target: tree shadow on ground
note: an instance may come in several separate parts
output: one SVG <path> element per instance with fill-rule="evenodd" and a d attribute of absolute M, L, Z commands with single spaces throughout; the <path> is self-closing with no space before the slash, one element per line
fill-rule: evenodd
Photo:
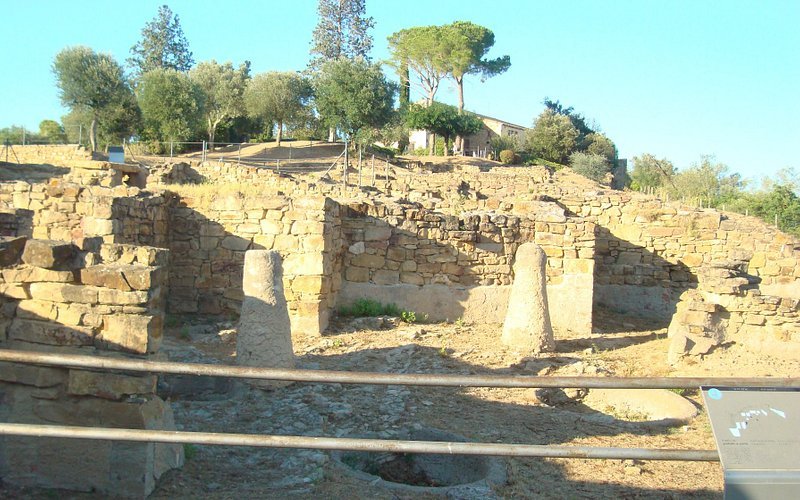
<path fill-rule="evenodd" d="M 71 169 L 66 167 L 60 167 L 47 164 L 20 164 L 0 161 L 0 181 L 5 182 L 21 181 L 32 182 L 47 182 L 49 179 L 62 177 L 70 173 Z"/>
<path fill-rule="evenodd" d="M 254 389 L 226 392 L 228 397 L 217 413 L 204 407 L 204 402 L 180 402 L 198 407 L 198 418 L 179 423 L 185 430 L 342 437 L 375 434 L 391 439 L 394 434 L 421 426 L 460 434 L 470 442 L 511 443 L 545 445 L 581 444 L 614 446 L 613 438 L 619 438 L 623 446 L 646 446 L 648 437 L 673 434 L 670 429 L 610 419 L 605 415 L 574 400 L 562 408 L 534 404 L 531 389 L 446 388 L 296 383 L 267 393 Z M 620 461 L 571 461 L 531 458 L 500 459 L 508 470 L 509 482 L 494 488 L 500 497 L 581 497 L 614 498 L 687 496 L 716 497 L 719 493 L 701 480 L 687 480 L 682 473 L 683 464 L 659 462 L 635 463 L 644 471 L 639 479 L 632 479 Z M 234 495 L 239 494 L 293 496 L 281 483 L 289 472 L 280 472 L 281 464 L 302 460 L 302 452 L 298 450 L 255 450 L 251 448 L 230 449 L 226 454 L 203 446 L 198 453 L 200 462 L 195 470 L 176 471 L 163 483 L 153 498 L 166 498 L 179 487 L 201 487 L 208 482 L 229 481 L 215 494 Z M 470 363 L 451 355 L 443 356 L 441 350 L 415 344 L 407 344 L 394 347 L 365 349 L 346 353 L 311 352 L 297 359 L 297 368 L 405 373 L 433 373 L 495 375 L 532 375 L 531 371 L 520 367 L 494 369 Z M 419 498 L 415 495 L 405 495 L 339 473 L 327 466 L 325 477 L 304 490 L 300 497 L 338 497 L 345 495 L 361 498 Z M 220 458 L 237 456 L 244 460 L 258 452 L 260 467 L 256 470 L 234 470 L 237 460 L 226 461 Z M 262 406 L 252 407 L 244 403 L 253 399 L 254 391 L 261 395 Z M 221 429 L 222 417 L 232 413 L 244 419 L 226 421 Z M 708 465 L 704 475 L 719 473 L 715 465 Z M 266 418 L 247 419 L 248 414 L 270 416 Z M 298 428 L 298 423 L 316 423 Z M 229 484 L 234 475 L 238 484 Z M 676 440 L 673 448 L 682 447 Z"/>

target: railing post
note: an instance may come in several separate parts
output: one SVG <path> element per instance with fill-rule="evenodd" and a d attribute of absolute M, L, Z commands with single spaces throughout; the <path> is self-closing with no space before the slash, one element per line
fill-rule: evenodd
<path fill-rule="evenodd" d="M 344 166 L 343 179 L 343 183 L 345 190 L 347 187 L 348 178 L 349 158 L 349 153 L 348 142 L 349 141 L 345 140 L 344 152 L 345 156 Z"/>
<path fill-rule="evenodd" d="M 238 148 L 237 161 L 237 165 L 240 165 L 241 161 L 241 148 L 242 144 L 240 143 L 239 142 Z"/>
<path fill-rule="evenodd" d="M 173 156 L 173 141 L 170 141 L 170 157 L 172 160 Z"/>
<path fill-rule="evenodd" d="M 373 153 L 371 160 L 372 180 L 372 184 L 371 182 L 372 187 L 375 187 L 376 180 L 375 171 L 375 156 Z"/>

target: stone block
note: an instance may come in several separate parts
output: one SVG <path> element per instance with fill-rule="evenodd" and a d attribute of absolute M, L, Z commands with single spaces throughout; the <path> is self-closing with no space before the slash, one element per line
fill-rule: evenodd
<path fill-rule="evenodd" d="M 68 303 L 73 302 L 88 304 L 96 304 L 98 301 L 98 291 L 103 289 L 97 287 L 64 283 L 32 283 L 30 286 L 30 294 L 33 299 Z"/>
<path fill-rule="evenodd" d="M 345 280 L 353 282 L 365 282 L 369 281 L 369 269 L 361 267 L 347 267 L 345 270 Z"/>
<path fill-rule="evenodd" d="M 291 288 L 293 292 L 297 293 L 316 294 L 320 294 L 322 291 L 323 276 L 298 276 L 293 280 Z"/>
<path fill-rule="evenodd" d="M 516 350 L 527 353 L 553 352 L 555 346 L 554 336 L 550 319 L 545 282 L 546 276 L 546 256 L 542 248 L 533 243 L 523 243 L 517 250 L 513 267 L 514 277 L 501 337 L 502 343 Z"/>
<path fill-rule="evenodd" d="M 93 329 L 85 327 L 69 326 L 44 321 L 16 318 L 9 325 L 8 336 L 9 340 L 19 340 L 39 344 L 76 347 L 93 345 L 94 335 Z"/>
<path fill-rule="evenodd" d="M 160 316 L 142 315 L 119 314 L 104 317 L 103 326 L 98 336 L 98 339 L 106 348 L 142 354 L 156 351 L 162 339 L 162 321 Z"/>
<path fill-rule="evenodd" d="M 156 266 L 158 267 L 139 265 L 134 265 L 123 268 L 123 273 L 127 282 L 133 290 L 147 290 L 159 286 L 165 282 L 167 277 L 166 267 Z"/>
<path fill-rule="evenodd" d="M 109 288 L 117 290 L 128 291 L 132 289 L 125 278 L 123 271 L 122 266 L 112 264 L 108 265 L 104 264 L 92 266 L 80 270 L 80 282 L 83 284 Z"/>
<path fill-rule="evenodd" d="M 155 393 L 157 376 L 153 375 L 141 376 L 132 376 L 106 372 L 96 372 L 71 369 L 69 373 L 67 389 L 68 394 L 82 396 L 87 395 L 112 400 L 120 400 L 129 395 L 149 395 Z"/>
<path fill-rule="evenodd" d="M 116 305 L 135 305 L 146 304 L 150 298 L 148 292 L 149 291 L 131 291 L 127 292 L 119 290 L 100 288 L 98 291 L 98 297 L 97 302 L 101 304 Z"/>
<path fill-rule="evenodd" d="M 112 219 L 103 219 L 92 217 L 84 217 L 81 223 L 81 227 L 85 235 L 92 236 L 106 236 L 115 234 L 119 226 L 119 222 Z"/>
<path fill-rule="evenodd" d="M 283 271 L 287 276 L 310 275 L 320 275 L 324 274 L 324 262 L 323 255 L 318 253 L 294 253 L 287 256 L 283 265 Z"/>
<path fill-rule="evenodd" d="M 418 274 L 411 272 L 400 272 L 400 282 L 404 283 L 416 285 L 424 285 L 424 278 Z"/>
<path fill-rule="evenodd" d="M 399 271 L 395 271 L 380 269 L 375 271 L 372 277 L 372 282 L 379 285 L 390 285 L 397 284 L 400 282 Z"/>
<path fill-rule="evenodd" d="M 25 248 L 27 239 L 26 237 L 6 236 L 2 236 L 0 239 L 0 267 L 6 267 L 16 265 L 19 261 Z"/>
<path fill-rule="evenodd" d="M 31 239 L 26 242 L 22 257 L 23 262 L 32 266 L 56 270 L 69 270 L 73 268 L 77 248 L 72 244 L 68 242 L 51 240 L 41 240 Z"/>
<path fill-rule="evenodd" d="M 53 387 L 66 381 L 67 375 L 67 369 L 44 367 L 39 367 L 32 365 L 4 362 L 0 362 L 0 381 L 32 386 L 42 388 Z"/>
<path fill-rule="evenodd" d="M 0 286 L 0 297 L 4 298 L 19 299 L 23 300 L 31 298 L 31 294 L 27 288 L 21 284 L 7 283 L 2 283 Z"/>
<path fill-rule="evenodd" d="M 22 265 L 14 268 L 6 269 L 2 271 L 3 280 L 10 283 L 56 282 L 68 283 L 74 281 L 74 271 L 58 271 L 26 265 Z"/>
<path fill-rule="evenodd" d="M 351 265 L 359 267 L 376 268 L 382 268 L 385 262 L 384 257 L 378 255 L 368 254 L 364 253 L 356 256 L 351 259 Z"/>
<path fill-rule="evenodd" d="M 392 230 L 391 226 L 376 226 L 367 226 L 364 231 L 364 241 L 384 241 L 390 238 L 392 234 Z"/>
<path fill-rule="evenodd" d="M 244 251 L 251 247 L 252 243 L 250 239 L 231 235 L 224 237 L 221 243 L 221 247 L 227 249 L 235 251 Z"/>
<path fill-rule="evenodd" d="M 47 320 L 55 320 L 58 315 L 58 310 L 55 303 L 49 301 L 37 300 L 22 300 L 18 303 L 17 310 L 17 317 L 24 319 Z"/>

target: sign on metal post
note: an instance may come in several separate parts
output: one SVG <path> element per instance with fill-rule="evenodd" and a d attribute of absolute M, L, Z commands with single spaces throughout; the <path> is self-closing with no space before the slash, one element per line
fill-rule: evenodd
<path fill-rule="evenodd" d="M 712 427 L 724 473 L 724 492 L 726 500 L 800 498 L 800 389 L 794 388 L 702 387 L 703 396 Z"/>

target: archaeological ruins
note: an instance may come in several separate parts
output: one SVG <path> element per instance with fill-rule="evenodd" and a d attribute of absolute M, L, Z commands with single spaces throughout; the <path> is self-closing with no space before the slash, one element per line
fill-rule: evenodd
<path fill-rule="evenodd" d="M 381 164 L 358 188 L 354 171 L 346 188 L 339 172 L 288 173 L 218 161 L 181 160 L 147 167 L 109 163 L 73 146 L 14 146 L 22 164 L 48 165 L 57 174 L 31 178 L 24 165 L 6 164 L 11 176 L 0 182 L 0 348 L 111 357 L 160 360 L 165 314 L 241 315 L 241 363 L 292 367 L 292 338 L 322 336 L 339 307 L 367 297 L 427 316 L 429 321 L 469 321 L 502 325 L 510 311 L 544 301 L 550 316 L 519 318 L 519 323 L 559 332 L 592 333 L 594 308 L 603 308 L 669 325 L 669 360 L 703 356 L 721 345 L 738 344 L 755 353 L 800 354 L 800 242 L 757 219 L 711 209 L 700 209 L 638 193 L 611 190 L 564 170 L 556 172 L 543 167 L 457 166 L 432 170 L 421 164 Z M 175 429 L 171 408 L 157 393 L 157 376 L 3 363 L 0 367 L 0 421 L 145 429 Z M 0 478 L 10 484 L 147 496 L 163 473 L 183 465 L 183 447 L 173 445 L 56 439 L 50 440 L 0 436 Z M 532 352 L 552 348 L 552 339 L 518 339 L 498 326 L 497 337 Z M 540 277 L 543 285 L 516 290 L 515 274 Z M 269 335 L 268 347 L 285 355 L 260 357 L 261 335 Z M 519 268 L 515 256 L 523 249 L 527 261 Z M 223 186 L 247 186 L 246 194 Z M 274 318 L 269 325 L 258 324 L 261 316 Z M 514 302 L 515 293 L 530 299 Z"/>

